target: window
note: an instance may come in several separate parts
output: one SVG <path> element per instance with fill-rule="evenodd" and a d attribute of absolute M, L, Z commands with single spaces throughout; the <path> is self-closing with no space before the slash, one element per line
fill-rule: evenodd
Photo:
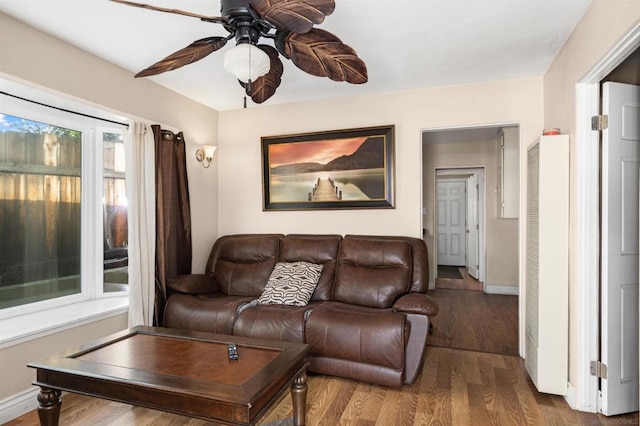
<path fill-rule="evenodd" d="M 127 290 L 128 278 L 128 238 L 127 205 L 125 179 L 125 162 L 123 134 L 105 130 L 100 131 L 103 148 L 103 233 L 104 237 L 103 252 L 103 293 L 109 293 Z"/>
<path fill-rule="evenodd" d="M 125 295 L 128 291 L 128 261 L 127 204 L 125 188 L 123 129 L 100 127 L 100 121 L 3 98 L 0 113 L 0 317 L 4 318 L 80 301 L 115 295 Z"/>

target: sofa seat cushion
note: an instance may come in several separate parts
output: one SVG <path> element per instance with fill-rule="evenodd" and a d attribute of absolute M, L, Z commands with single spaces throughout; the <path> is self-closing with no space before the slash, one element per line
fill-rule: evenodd
<path fill-rule="evenodd" d="M 312 346 L 310 356 L 332 358 L 366 364 L 370 364 L 400 370 L 404 368 L 405 348 L 405 315 L 396 313 L 390 310 L 383 310 L 350 305 L 334 302 L 327 302 L 312 311 L 307 321 L 305 330 L 306 342 Z"/>
<path fill-rule="evenodd" d="M 306 318 L 312 310 L 322 302 L 313 302 L 308 305 L 303 307 L 275 305 L 259 305 L 251 306 L 243 310 L 234 325 L 233 334 L 240 336 L 273 340 L 280 340 L 298 343 L 305 343 L 305 326 Z"/>
<path fill-rule="evenodd" d="M 343 240 L 339 255 L 332 300 L 349 304 L 378 308 L 390 308 L 398 297 L 407 292 L 411 284 L 411 273 L 412 261 L 411 248 L 408 241 L 383 239 L 378 240 L 367 238 L 350 237 Z"/>
<path fill-rule="evenodd" d="M 264 291 L 257 301 L 262 305 L 277 305 L 306 306 L 314 292 L 323 269 L 323 265 L 306 262 L 277 262 L 269 278 L 268 282 Z"/>
<path fill-rule="evenodd" d="M 233 331 L 233 326 L 238 314 L 240 307 L 251 302 L 253 298 L 237 296 L 226 296 L 219 293 L 207 294 L 195 296 L 176 293 L 170 296 L 166 304 L 163 323 L 165 327 L 230 335 Z"/>

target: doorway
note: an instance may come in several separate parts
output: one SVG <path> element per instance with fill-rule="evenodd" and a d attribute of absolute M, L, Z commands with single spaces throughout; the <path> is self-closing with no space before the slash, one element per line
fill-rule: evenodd
<path fill-rule="evenodd" d="M 502 150 L 500 134 L 506 128 L 513 128 L 519 145 L 519 125 L 512 123 L 469 128 L 430 129 L 423 131 L 423 220 L 424 238 L 429 251 L 431 270 L 430 284 L 431 294 L 439 303 L 441 314 L 433 318 L 434 326 L 429 345 L 517 356 L 519 345 L 518 332 L 519 314 L 518 279 L 519 239 L 517 218 L 505 218 L 499 214 L 502 201 L 499 191 L 502 183 L 502 159 L 507 157 Z M 441 283 L 436 265 L 447 261 L 438 261 L 438 252 L 464 255 L 455 262 L 478 276 L 479 288 L 471 290 L 466 288 L 436 287 L 436 278 Z M 464 187 L 467 194 L 453 203 L 459 208 L 446 208 L 447 203 L 437 202 L 438 182 L 457 182 L 446 185 Z M 454 211 L 456 216 L 451 222 L 464 224 L 464 237 L 459 237 L 459 230 L 454 231 L 456 244 L 452 244 L 449 237 L 443 236 L 437 224 Z M 519 174 L 508 180 L 518 189 Z M 519 153 L 518 144 L 515 149 Z"/>
<path fill-rule="evenodd" d="M 577 86 L 577 98 L 576 137 L 581 143 L 581 148 L 576 150 L 578 206 L 579 215 L 577 230 L 577 279 L 582 284 L 577 287 L 579 337 L 578 341 L 577 364 L 578 377 L 574 400 L 569 402 L 579 410 L 601 412 L 607 415 L 638 410 L 638 319 L 629 327 L 613 326 L 623 333 L 617 344 L 606 335 L 611 327 L 607 325 L 615 317 L 620 318 L 620 312 L 612 312 L 608 303 L 613 300 L 610 294 L 610 284 L 621 283 L 619 279 L 610 280 L 608 264 L 612 251 L 606 242 L 610 240 L 608 225 L 607 211 L 611 211 L 607 194 L 608 188 L 607 179 L 612 175 L 603 169 L 602 186 L 598 174 L 602 163 L 607 163 L 608 149 L 604 130 L 599 132 L 591 130 L 591 117 L 606 112 L 607 89 L 600 85 L 619 69 L 619 65 L 631 65 L 636 71 L 630 75 L 638 79 L 637 57 L 640 44 L 640 26 L 608 54 Z M 611 372 L 599 377 L 590 373 L 593 360 L 603 362 L 623 362 L 622 366 L 616 365 Z M 633 302 L 636 318 L 638 314 L 638 276 L 640 272 L 636 270 L 635 283 L 625 281 L 625 285 L 632 285 L 627 290 L 635 291 L 635 301 L 628 297 L 624 298 L 625 303 Z M 628 123 L 633 134 L 640 128 L 638 111 L 627 116 L 633 119 Z M 629 383 L 633 382 L 632 386 L 623 392 L 625 398 L 617 398 L 615 388 Z M 635 347 L 635 361 L 629 361 L 629 356 L 623 356 L 631 346 Z M 637 265 L 638 248 L 636 237 L 633 251 L 626 254 L 633 256 Z M 632 196 L 637 199 L 632 213 L 638 222 L 637 190 Z M 624 160 L 634 162 L 640 160 L 635 155 Z M 626 370 L 626 378 L 621 376 L 620 366 Z M 638 167 L 635 166 L 635 179 L 638 179 Z M 640 105 L 640 99 L 634 99 L 633 104 Z M 623 408 L 618 406 L 622 400 L 626 401 Z M 625 211 L 617 207 L 614 214 Z M 628 59 L 635 60 L 636 64 L 629 64 Z M 635 223 L 635 234 L 637 234 L 639 225 Z M 615 192 L 624 192 L 619 188 L 613 188 Z M 630 81 L 638 86 L 639 81 Z"/>
<path fill-rule="evenodd" d="M 429 264 L 436 266 L 443 247 L 457 249 L 466 256 L 465 262 L 456 262 L 472 270 L 472 274 L 483 284 L 483 290 L 488 293 L 517 295 L 519 290 L 519 192 L 520 169 L 519 125 L 514 122 L 476 127 L 434 129 L 424 130 L 422 134 L 423 172 L 423 204 L 422 219 L 424 239 L 430 254 Z M 474 175 L 481 176 L 481 181 L 477 183 L 479 206 L 477 211 L 476 235 L 473 226 L 467 228 L 472 239 L 477 237 L 477 252 L 466 253 L 466 238 L 458 238 L 459 244 L 445 243 L 436 223 L 443 215 L 438 216 L 438 209 L 443 210 L 436 202 L 437 181 L 441 179 L 464 180 Z M 508 139 L 516 155 L 505 155 L 504 146 L 501 142 Z M 438 269 L 433 266 L 430 278 L 430 288 L 434 288 Z M 508 210 L 503 208 L 506 203 L 515 206 Z M 467 264 L 468 257 L 478 261 Z M 510 138 L 502 137 L 507 129 Z M 475 169 L 482 169 L 484 174 L 476 173 Z M 503 188 L 517 191 L 507 193 Z M 472 217 L 467 215 L 465 222 Z"/>

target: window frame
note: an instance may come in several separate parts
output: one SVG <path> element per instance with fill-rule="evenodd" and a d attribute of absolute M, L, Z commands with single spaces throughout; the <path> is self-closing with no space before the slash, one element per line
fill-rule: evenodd
<path fill-rule="evenodd" d="M 103 133 L 109 133 L 120 134 L 123 138 L 123 144 L 126 144 L 127 133 L 124 130 L 102 125 L 95 128 L 94 132 L 96 151 L 95 155 L 97 168 L 98 168 L 96 179 L 100 181 L 98 184 L 100 191 L 94 191 L 94 194 L 98 197 L 97 206 L 99 210 L 97 214 L 101 219 L 96 224 L 98 228 L 93 231 L 99 235 L 104 236 L 104 212 L 103 208 L 104 180 L 104 159 L 103 154 L 104 142 Z M 95 298 L 113 297 L 128 296 L 128 291 L 122 291 L 104 292 L 104 266 L 95 268 L 100 270 L 98 280 L 103 284 L 94 286 L 95 294 Z M 104 245 L 101 238 L 99 241 L 95 238 L 100 253 L 98 259 L 104 259 Z"/>
<path fill-rule="evenodd" d="M 127 135 L 126 129 L 116 127 L 106 126 L 99 120 L 31 103 L 0 94 L 2 104 L 1 113 L 74 130 L 81 132 L 81 205 L 80 280 L 81 284 L 79 293 L 54 298 L 12 307 L 0 309 L 0 322 L 20 316 L 35 316 L 43 311 L 52 310 L 75 304 L 109 298 L 118 298 L 125 299 L 128 306 L 128 291 L 104 292 L 103 265 L 103 212 L 102 208 L 103 180 L 103 167 L 102 140 L 98 138 L 100 131 L 122 134 L 125 139 Z"/>

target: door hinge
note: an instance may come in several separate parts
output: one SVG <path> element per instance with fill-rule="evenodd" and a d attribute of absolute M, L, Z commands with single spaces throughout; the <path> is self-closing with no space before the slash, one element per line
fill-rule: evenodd
<path fill-rule="evenodd" d="M 595 376 L 599 378 L 607 379 L 607 365 L 602 363 L 599 361 L 592 361 L 590 364 L 590 372 L 591 376 Z"/>
<path fill-rule="evenodd" d="M 608 115 L 597 115 L 592 117 L 591 122 L 591 126 L 592 130 L 599 131 L 600 131 L 604 130 L 608 128 Z"/>

